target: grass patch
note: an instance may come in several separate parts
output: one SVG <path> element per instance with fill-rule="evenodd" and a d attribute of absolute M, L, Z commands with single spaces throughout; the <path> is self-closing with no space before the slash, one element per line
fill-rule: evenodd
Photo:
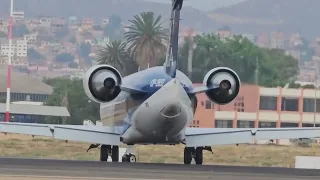
<path fill-rule="evenodd" d="M 250 166 L 262 166 L 285 167 L 294 167 L 295 156 L 320 156 L 320 148 L 289 146 L 265 145 L 229 145 L 227 146 L 221 146 L 213 147 L 214 155 L 204 150 L 204 163 L 207 164 L 231 165 Z M 90 145 L 86 143 L 68 142 L 63 141 L 45 137 L 36 137 L 20 135 L 5 134 L 0 134 L 0 150 L 1 156 L 13 157 L 30 158 L 62 159 L 77 160 L 99 160 L 99 149 L 93 149 L 88 152 L 85 152 Z M 181 164 L 183 161 L 183 146 L 154 146 L 156 145 L 144 146 L 136 146 L 137 158 L 139 162 L 166 163 L 176 163 Z"/>

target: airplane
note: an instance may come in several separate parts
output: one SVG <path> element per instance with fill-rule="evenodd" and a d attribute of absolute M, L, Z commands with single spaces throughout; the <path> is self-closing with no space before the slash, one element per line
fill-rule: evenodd
<path fill-rule="evenodd" d="M 197 165 L 203 165 L 203 150 L 212 151 L 211 146 L 221 145 L 250 143 L 254 140 L 264 140 L 320 137 L 320 132 L 318 128 L 195 128 L 189 127 L 197 108 L 197 94 L 205 93 L 210 100 L 217 104 L 227 104 L 233 101 L 238 94 L 241 86 L 240 78 L 235 71 L 226 67 L 217 67 L 209 71 L 204 77 L 202 86 L 194 87 L 190 79 L 183 73 L 177 69 L 178 38 L 180 11 L 183 4 L 173 5 L 180 0 L 173 0 L 172 7 L 171 33 L 167 50 L 167 57 L 163 66 L 157 66 L 142 70 L 130 75 L 123 77 L 117 69 L 109 65 L 94 65 L 85 74 L 83 80 L 83 86 L 88 97 L 93 101 L 100 103 L 100 113 L 102 126 L 69 125 L 47 124 L 0 122 L 0 132 L 24 134 L 36 136 L 46 136 L 61 140 L 91 143 L 89 149 L 100 147 L 100 161 L 107 161 L 110 156 L 113 162 L 119 162 L 119 145 L 127 145 L 126 153 L 122 157 L 122 162 L 133 163 L 137 162 L 134 150 L 134 145 L 172 145 L 185 144 L 183 164 L 191 164 L 193 159 Z"/>

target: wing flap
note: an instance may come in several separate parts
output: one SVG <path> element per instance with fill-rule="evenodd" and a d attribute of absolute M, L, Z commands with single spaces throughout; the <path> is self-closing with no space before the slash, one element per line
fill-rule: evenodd
<path fill-rule="evenodd" d="M 36 124 L 12 123 L 0 122 L 0 132 L 10 133 L 23 134 L 41 136 L 45 136 L 52 137 L 53 135 L 53 127 L 50 127 L 50 125 Z"/>
<path fill-rule="evenodd" d="M 238 128 L 187 128 L 186 133 L 186 146 L 189 147 L 208 146 L 217 145 L 238 144 L 247 143 L 251 143 L 257 140 L 263 140 L 286 139 L 312 138 L 320 137 L 320 128 L 242 128 L 244 129 Z"/>
<path fill-rule="evenodd" d="M 225 128 L 220 129 L 216 128 L 212 128 L 210 133 L 209 129 L 204 130 L 202 134 L 201 129 L 203 128 L 199 128 L 199 130 L 195 130 L 197 128 L 193 128 L 195 129 L 194 133 L 188 133 L 188 135 L 186 131 L 186 146 L 189 147 L 209 146 L 214 145 L 220 145 L 235 144 L 248 143 L 252 142 L 252 133 L 250 129 L 246 130 L 246 129 L 241 130 L 237 130 L 223 129 Z"/>
<path fill-rule="evenodd" d="M 114 133 L 103 130 L 98 130 L 91 127 L 80 127 L 74 128 L 59 126 L 58 126 L 54 128 L 54 138 L 57 139 L 64 140 L 77 141 L 95 143 L 100 144 L 119 145 L 120 143 L 120 138 L 119 134 Z"/>
<path fill-rule="evenodd" d="M 267 129 L 256 129 L 255 140 L 261 140 L 280 139 L 289 139 L 308 138 L 313 138 L 320 137 L 320 128 L 273 128 Z"/>
<path fill-rule="evenodd" d="M 103 144 L 118 145 L 120 144 L 120 135 L 114 129 L 110 127 L 100 126 L 96 126 L 74 125 L 60 125 L 44 124 L 22 123 L 12 123 L 0 122 L 0 132 L 20 134 L 51 137 L 61 140 L 66 140 L 82 142 Z"/>

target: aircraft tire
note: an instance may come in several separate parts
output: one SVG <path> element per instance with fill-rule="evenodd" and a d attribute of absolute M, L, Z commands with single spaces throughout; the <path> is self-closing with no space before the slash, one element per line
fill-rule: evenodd
<path fill-rule="evenodd" d="M 119 146 L 113 146 L 112 149 L 112 153 L 111 151 L 112 157 L 112 162 L 119 162 Z"/>
<path fill-rule="evenodd" d="M 100 152 L 100 161 L 107 161 L 108 159 L 108 153 L 111 148 L 111 146 L 109 145 L 101 145 Z"/>
<path fill-rule="evenodd" d="M 133 154 L 125 154 L 122 158 L 122 162 L 124 162 L 135 163 L 136 161 L 136 156 Z"/>
<path fill-rule="evenodd" d="M 195 158 L 195 163 L 198 165 L 202 165 L 203 161 L 203 148 L 201 147 L 197 147 L 195 151 L 195 155 L 194 160 Z"/>
<path fill-rule="evenodd" d="M 184 150 L 184 164 L 191 164 L 193 152 L 194 152 L 194 148 L 192 147 L 185 147 Z"/>

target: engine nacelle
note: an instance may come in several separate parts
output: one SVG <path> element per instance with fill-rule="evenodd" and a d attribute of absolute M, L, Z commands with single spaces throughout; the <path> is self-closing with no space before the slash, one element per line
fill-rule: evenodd
<path fill-rule="evenodd" d="M 218 67 L 209 71 L 205 76 L 203 82 L 203 84 L 209 87 L 214 86 L 215 86 L 219 87 L 212 90 L 209 90 L 205 92 L 208 98 L 215 103 L 221 105 L 230 103 L 231 101 L 235 99 L 239 92 L 241 84 L 240 82 L 240 78 L 238 77 L 237 73 L 232 70 L 232 69 L 225 67 Z"/>
<path fill-rule="evenodd" d="M 93 101 L 97 102 L 98 103 L 104 103 L 109 102 L 113 100 L 118 96 L 121 91 L 120 86 L 122 82 L 122 78 L 120 72 L 115 68 L 111 66 L 107 65 L 97 65 L 92 67 L 85 73 L 85 74 L 83 78 L 83 87 L 87 96 Z"/>

